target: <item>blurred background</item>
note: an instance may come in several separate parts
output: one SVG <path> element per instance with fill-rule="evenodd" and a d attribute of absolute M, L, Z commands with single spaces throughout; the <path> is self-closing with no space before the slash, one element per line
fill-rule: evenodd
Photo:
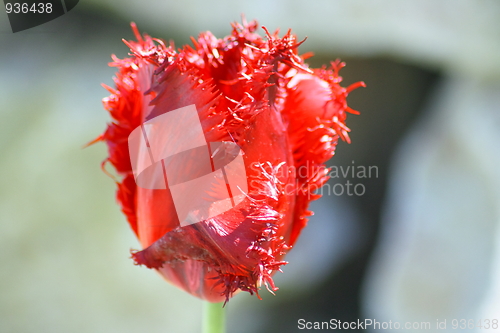
<path fill-rule="evenodd" d="M 352 174 L 334 179 L 328 184 L 362 184 L 363 195 L 327 193 L 312 205 L 315 215 L 287 259 L 290 263 L 274 278 L 280 289 L 275 297 L 263 290 L 263 300 L 241 293 L 228 303 L 228 332 L 298 332 L 298 320 L 315 321 L 373 319 L 382 322 L 431 322 L 447 320 L 447 331 L 454 331 L 451 320 L 500 320 L 500 31 L 500 1 L 451 0 L 297 1 L 140 1 L 82 0 L 71 12 L 44 25 L 13 34 L 4 11 L 0 16 L 0 332 L 200 332 L 201 301 L 167 284 L 157 273 L 132 264 L 128 250 L 140 247 L 114 200 L 115 184 L 99 167 L 107 152 L 103 143 L 83 149 L 83 145 L 102 133 L 109 118 L 100 101 L 109 94 L 99 84 L 113 85 L 114 69 L 107 67 L 112 52 L 123 59 L 129 50 L 120 40 L 133 38 L 129 23 L 134 20 L 142 32 L 182 45 L 206 29 L 221 37 L 230 33 L 230 22 L 239 21 L 242 13 L 272 30 L 292 28 L 299 38 L 309 37 L 299 52 L 313 51 L 316 55 L 309 62 L 316 67 L 340 57 L 348 66 L 341 71 L 344 86 L 363 79 L 368 87 L 351 92 L 348 104 L 362 114 L 348 117 L 347 124 L 352 130 L 352 144 L 340 143 L 329 167 L 371 167 L 378 172 L 365 179 Z M 466 331 L 481 331 L 477 326 Z"/>

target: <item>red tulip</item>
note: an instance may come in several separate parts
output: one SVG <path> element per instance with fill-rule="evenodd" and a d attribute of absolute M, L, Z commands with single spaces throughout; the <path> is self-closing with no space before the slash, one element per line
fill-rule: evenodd
<path fill-rule="evenodd" d="M 197 40 L 192 39 L 194 47 L 186 46 L 178 50 L 158 39 L 140 35 L 136 26 L 132 25 L 137 41 L 124 41 L 131 50 L 130 58 L 119 59 L 114 56 L 110 65 L 119 68 L 115 78 L 115 89 L 106 86 L 112 95 L 102 100 L 113 120 L 98 139 L 107 142 L 110 156 L 104 162 L 110 162 L 122 178 L 118 183 L 117 200 L 144 250 L 131 252 L 135 262 L 157 270 L 170 282 L 190 293 L 211 302 L 227 301 L 238 289 L 257 294 L 262 283 L 272 292 L 278 289 L 273 282 L 272 275 L 287 263 L 282 258 L 294 244 L 311 213 L 307 209 L 309 202 L 320 196 L 314 192 L 328 180 L 325 163 L 333 154 L 339 137 L 349 142 L 348 129 L 345 124 L 346 112 L 356 113 L 347 106 L 346 97 L 350 90 L 365 84 L 358 83 L 346 88 L 341 87 L 338 70 L 345 65 L 339 61 L 331 62 L 331 68 L 310 69 L 296 49 L 301 44 L 290 31 L 282 38 L 265 30 L 266 39 L 256 33 L 257 23 L 233 24 L 232 34 L 222 39 L 217 39 L 209 32 L 202 33 Z M 151 119 L 189 105 L 196 107 L 206 142 L 235 142 L 242 150 L 248 188 L 245 198 L 233 208 L 197 223 L 181 226 L 170 189 L 149 189 L 137 186 L 130 158 L 128 139 L 132 131 Z M 195 167 L 194 162 L 183 165 L 187 169 Z"/>

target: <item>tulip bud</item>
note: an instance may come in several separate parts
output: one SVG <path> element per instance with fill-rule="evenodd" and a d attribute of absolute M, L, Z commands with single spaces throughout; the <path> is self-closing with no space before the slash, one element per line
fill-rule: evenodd
<path fill-rule="evenodd" d="M 139 33 L 136 26 L 132 25 L 137 41 L 124 41 L 131 49 L 130 58 L 119 59 L 114 56 L 110 65 L 116 67 L 115 88 L 106 87 L 112 94 L 102 101 L 113 120 L 98 139 L 107 142 L 109 154 L 104 163 L 111 163 L 119 175 L 117 199 L 144 250 L 131 252 L 136 263 L 156 270 L 173 284 L 196 296 L 211 302 L 227 301 L 235 292 L 242 290 L 256 295 L 263 284 L 272 292 L 277 289 L 271 276 L 285 264 L 284 256 L 292 247 L 311 214 L 307 209 L 309 202 L 319 197 L 316 192 L 328 179 L 325 163 L 334 153 L 338 138 L 349 141 L 348 129 L 345 123 L 347 112 L 356 113 L 347 106 L 346 99 L 349 91 L 363 83 L 355 84 L 348 88 L 341 87 L 338 71 L 344 64 L 338 61 L 332 62 L 330 68 L 310 69 L 297 49 L 301 42 L 289 31 L 282 38 L 265 30 L 265 39 L 255 32 L 259 25 L 255 22 L 241 24 L 234 23 L 231 35 L 219 40 L 209 32 L 202 33 L 193 43 L 178 50 L 162 41 Z"/>

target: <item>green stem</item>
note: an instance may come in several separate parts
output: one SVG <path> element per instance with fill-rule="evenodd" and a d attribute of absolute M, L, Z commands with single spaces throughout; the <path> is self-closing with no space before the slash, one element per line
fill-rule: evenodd
<path fill-rule="evenodd" d="M 225 333 L 225 310 L 223 307 L 223 303 L 216 303 L 204 302 L 203 311 L 203 333 Z"/>

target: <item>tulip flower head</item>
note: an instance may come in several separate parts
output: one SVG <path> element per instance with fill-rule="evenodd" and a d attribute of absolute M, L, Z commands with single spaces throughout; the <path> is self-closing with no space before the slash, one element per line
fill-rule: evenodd
<path fill-rule="evenodd" d="M 227 301 L 239 289 L 257 295 L 264 284 L 270 292 L 278 290 L 271 276 L 285 264 L 284 256 L 291 249 L 307 222 L 309 201 L 320 197 L 316 192 L 328 179 L 328 169 L 324 164 L 333 154 L 339 137 L 349 143 L 348 128 L 345 124 L 347 113 L 357 113 L 347 106 L 346 97 L 351 90 L 365 84 L 357 83 L 347 88 L 341 87 L 338 70 L 345 65 L 339 61 L 332 62 L 330 68 L 312 69 L 304 62 L 306 56 L 297 54 L 300 43 L 289 30 L 283 37 L 264 28 L 265 38 L 255 32 L 259 26 L 254 22 L 232 25 L 232 34 L 220 40 L 207 31 L 192 41 L 193 45 L 175 49 L 174 45 L 140 34 L 132 23 L 136 41 L 124 41 L 131 51 L 130 57 L 121 60 L 114 56 L 111 66 L 116 67 L 115 88 L 107 87 L 111 95 L 102 101 L 113 120 L 98 139 L 107 142 L 109 155 L 105 161 L 113 165 L 120 177 L 117 183 L 117 199 L 143 249 L 131 252 L 135 263 L 156 270 L 169 282 L 200 298 L 213 302 Z"/>

